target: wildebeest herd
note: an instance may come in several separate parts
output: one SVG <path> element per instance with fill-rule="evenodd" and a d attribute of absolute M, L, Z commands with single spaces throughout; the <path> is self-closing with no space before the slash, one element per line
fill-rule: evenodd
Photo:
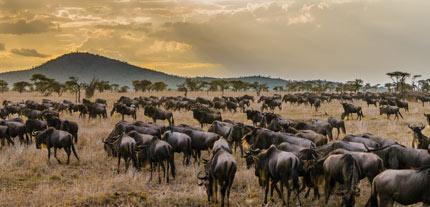
<path fill-rule="evenodd" d="M 302 205 L 312 191 L 312 199 L 320 199 L 327 204 L 331 196 L 338 195 L 342 206 L 355 206 L 356 197 L 360 196 L 360 180 L 365 179 L 371 183 L 371 196 L 366 198 L 368 206 L 392 206 L 394 202 L 406 205 L 422 202 L 430 205 L 430 191 L 426 189 L 430 182 L 430 139 L 423 132 L 426 124 L 418 122 L 407 124 L 413 135 L 410 139 L 412 148 L 405 146 L 391 138 L 377 136 L 368 131 L 357 134 L 348 134 L 347 123 L 351 119 L 362 120 L 367 116 L 358 101 L 363 101 L 369 107 L 377 107 L 380 115 L 385 115 L 389 120 L 392 114 L 397 119 L 403 119 L 411 109 L 407 100 L 394 94 L 372 93 L 330 94 L 298 93 L 293 94 L 254 97 L 249 95 L 231 97 L 195 98 L 165 96 L 165 97 L 150 96 L 131 98 L 122 96 L 110 106 L 105 99 L 85 100 L 80 105 L 66 100 L 58 102 L 47 99 L 37 102 L 30 100 L 20 102 L 4 101 L 0 113 L 0 138 L 3 147 L 16 145 L 18 140 L 21 145 L 35 144 L 38 149 L 47 147 L 49 161 L 52 147 L 57 163 L 62 163 L 57 156 L 57 149 L 65 149 L 68 165 L 71 153 L 79 161 L 79 156 L 75 146 L 78 142 L 79 126 L 78 122 L 61 118 L 65 114 L 78 114 L 80 119 L 101 120 L 108 119 L 108 108 L 111 108 L 111 117 L 117 113 L 121 115 L 121 119 L 100 143 L 108 157 L 116 157 L 116 173 L 126 172 L 132 166 L 134 172 L 139 174 L 149 172 L 151 181 L 154 173 L 158 174 L 158 181 L 169 183 L 171 179 L 177 179 L 178 169 L 175 157 L 178 153 L 182 154 L 181 164 L 186 168 L 198 168 L 195 180 L 205 191 L 209 202 L 221 201 L 221 206 L 229 205 L 229 198 L 237 172 L 251 168 L 262 190 L 261 203 L 267 204 L 269 199 L 276 202 L 273 197 L 273 190 L 279 195 L 279 204 L 296 206 Z M 341 113 L 328 115 L 323 119 L 293 119 L 278 114 L 287 107 L 295 107 L 314 110 L 319 113 L 323 104 L 337 105 Z M 175 122 L 174 112 L 188 113 L 198 122 L 198 126 Z M 243 122 L 222 118 L 225 111 L 235 114 L 240 113 L 249 121 Z M 430 100 L 428 95 L 417 95 L 408 101 L 421 101 L 423 106 Z M 152 121 L 137 120 L 137 113 L 142 113 Z M 430 124 L 430 114 L 424 114 L 423 118 Z M 243 159 L 247 166 L 239 166 L 239 159 Z M 322 188 L 324 197 L 319 197 Z M 292 194 L 295 201 L 290 200 Z M 285 200 L 284 189 L 287 195 Z M 122 168 L 121 161 L 125 163 Z"/>

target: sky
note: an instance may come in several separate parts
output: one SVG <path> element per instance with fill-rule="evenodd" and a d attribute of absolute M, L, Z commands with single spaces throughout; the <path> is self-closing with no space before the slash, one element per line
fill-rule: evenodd
<path fill-rule="evenodd" d="M 430 1 L 426 0 L 243 0 L 33 0 L 0 0 L 0 71 L 7 71 L 31 68 L 66 53 L 77 51 L 95 53 L 128 62 L 132 64 L 182 76 L 206 76 L 225 77 L 259 75 L 297 80 L 320 79 L 343 81 L 359 78 L 372 83 L 387 81 L 386 72 L 400 70 L 430 78 L 429 66 L 430 62 Z"/>

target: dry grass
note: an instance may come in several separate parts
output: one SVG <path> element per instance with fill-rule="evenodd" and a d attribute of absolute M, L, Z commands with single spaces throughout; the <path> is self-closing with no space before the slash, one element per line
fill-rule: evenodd
<path fill-rule="evenodd" d="M 137 173 L 132 170 L 126 173 L 116 174 L 116 160 L 109 159 L 104 152 L 101 140 L 110 132 L 115 123 L 120 120 L 120 116 L 116 115 L 106 120 L 88 120 L 78 119 L 77 115 L 62 114 L 63 118 L 77 121 L 81 127 L 79 133 L 80 139 L 76 149 L 82 160 L 78 162 L 72 158 L 70 165 L 60 165 L 53 159 L 47 163 L 47 150 L 38 150 L 33 146 L 23 146 L 17 145 L 13 147 L 6 146 L 0 149 L 0 206 L 207 206 L 205 190 L 197 185 L 196 174 L 199 170 L 197 166 L 182 167 L 182 155 L 176 156 L 177 176 L 170 184 L 158 184 L 155 179 L 149 184 L 149 174 L 147 170 Z M 347 122 L 348 133 L 360 133 L 369 132 L 384 137 L 389 137 L 409 146 L 412 135 L 406 124 L 410 122 L 425 121 L 423 113 L 430 111 L 430 106 L 423 107 L 416 103 L 412 103 L 410 113 L 404 113 L 405 119 L 398 121 L 388 121 L 385 117 L 379 116 L 378 110 L 373 107 L 368 108 L 365 104 L 360 102 L 364 109 L 365 117 L 363 121 L 351 120 Z M 253 170 L 247 170 L 244 165 L 244 160 L 236 156 L 239 166 L 230 199 L 232 206 L 243 206 L 262 205 L 262 191 L 258 186 Z M 338 118 L 341 112 L 340 103 L 322 104 L 321 112 L 316 112 L 309 107 L 285 105 L 283 111 L 275 111 L 285 117 L 296 119 L 307 119 L 311 118 L 326 119 L 325 112 Z M 40 101 L 43 97 L 35 93 L 23 94 L 9 92 L 2 95 L 1 101 L 5 99 L 15 101 L 29 99 Z M 175 92 L 166 92 L 158 94 L 147 94 L 135 93 L 121 94 L 103 93 L 95 96 L 107 99 L 110 105 L 121 95 L 126 95 L 131 97 L 143 95 L 182 95 Z M 174 112 L 176 123 L 184 123 L 198 126 L 197 122 L 193 120 L 191 112 Z M 362 193 L 358 201 L 358 206 L 363 206 L 369 194 L 369 185 L 366 181 L 362 181 Z M 234 114 L 225 112 L 222 118 L 245 122 L 245 115 L 241 113 Z M 322 206 L 321 201 L 304 200 L 304 206 Z M 61 97 L 54 96 L 49 98 L 54 100 L 73 99 L 73 95 L 66 94 Z M 143 116 L 143 111 L 138 111 L 138 120 L 149 121 L 149 119 Z M 339 199 L 333 199 L 329 206 L 339 206 Z M 205 93 L 191 93 L 190 96 L 209 96 Z M 65 151 L 59 151 L 60 159 L 65 159 Z M 277 202 L 272 205 L 280 205 L 279 199 L 275 196 Z M 220 96 L 211 92 L 210 96 Z M 242 95 L 233 93 L 225 95 Z"/>

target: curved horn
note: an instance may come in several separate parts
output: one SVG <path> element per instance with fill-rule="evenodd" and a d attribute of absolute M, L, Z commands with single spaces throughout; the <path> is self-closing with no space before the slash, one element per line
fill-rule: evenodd
<path fill-rule="evenodd" d="M 204 179 L 208 178 L 207 177 L 206 173 L 202 171 L 198 171 L 200 172 L 197 174 L 197 178 L 201 180 Z M 202 177 L 201 174 L 204 173 L 204 174 Z"/>

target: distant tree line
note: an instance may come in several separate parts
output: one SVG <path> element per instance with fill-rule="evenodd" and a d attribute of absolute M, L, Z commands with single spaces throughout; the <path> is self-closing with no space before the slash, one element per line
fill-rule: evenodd
<path fill-rule="evenodd" d="M 375 91 L 384 90 L 394 93 L 398 93 L 403 95 L 409 92 L 430 92 L 430 79 L 422 79 L 422 75 L 411 75 L 410 73 L 399 71 L 396 71 L 385 74 L 393 81 L 383 84 L 374 84 L 366 83 L 361 79 L 357 79 L 344 82 L 334 82 L 322 80 L 290 81 L 284 85 L 274 86 L 272 90 L 278 92 L 313 92 L 317 93 L 328 92 L 344 92 Z M 129 86 L 123 86 L 103 80 L 93 78 L 90 83 L 81 82 L 78 77 L 71 77 L 63 83 L 42 74 L 33 74 L 28 81 L 21 81 L 13 83 L 11 89 L 5 80 L 0 80 L 0 94 L 10 90 L 16 91 L 20 93 L 27 92 L 38 92 L 45 96 L 55 93 L 60 96 L 65 92 L 69 92 L 74 94 L 77 102 L 81 101 L 81 91 L 85 91 L 85 97 L 89 98 L 94 96 L 95 92 L 102 93 L 106 91 L 125 93 L 130 90 Z M 259 95 L 265 91 L 270 91 L 267 84 L 256 82 L 248 82 L 240 80 L 215 79 L 211 80 L 196 78 L 186 78 L 183 83 L 177 85 L 177 90 L 183 92 L 186 97 L 189 92 L 199 91 L 212 92 L 220 91 L 223 95 L 226 90 L 237 92 L 242 91 L 254 91 Z M 171 90 L 166 83 L 161 81 L 155 82 L 148 80 L 133 80 L 132 85 L 135 92 L 139 91 L 146 92 Z"/>

